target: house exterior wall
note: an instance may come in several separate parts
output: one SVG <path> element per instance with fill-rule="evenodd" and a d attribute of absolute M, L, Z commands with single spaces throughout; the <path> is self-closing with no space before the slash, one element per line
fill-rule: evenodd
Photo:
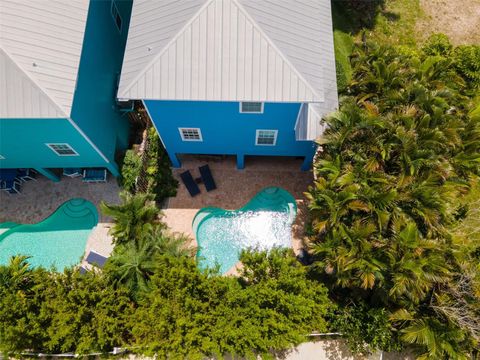
<path fill-rule="evenodd" d="M 118 175 L 118 170 L 114 160 L 116 148 L 127 148 L 129 124 L 127 115 L 117 111 L 115 98 L 127 35 L 132 2 L 124 0 L 115 2 L 122 17 L 122 32 L 118 31 L 111 13 L 111 1 L 91 0 L 90 2 L 80 63 L 70 120 L 59 118 L 0 118 L 0 157 L 0 168 L 50 168 L 73 167 L 107 167 L 113 175 Z M 69 143 L 79 156 L 57 156 L 45 143 Z"/>
<path fill-rule="evenodd" d="M 296 141 L 294 128 L 300 107 L 300 103 L 264 103 L 264 112 L 260 114 L 240 113 L 238 102 L 165 101 L 151 100 L 144 100 L 145 105 L 164 144 L 174 166 L 180 166 L 175 154 L 212 154 L 237 155 L 237 165 L 243 168 L 243 157 L 250 155 L 281 156 L 299 156 L 307 158 L 302 169 L 308 169 L 315 150 L 315 144 L 311 141 Z M 256 130 L 278 130 L 277 139 L 275 146 L 262 146 L 256 145 Z M 189 128 L 200 128 L 203 141 L 183 141 L 178 130 L 182 127 Z"/>
<path fill-rule="evenodd" d="M 118 112 L 116 106 L 116 95 L 119 76 L 121 69 L 128 31 L 132 2 L 127 0 L 114 1 L 122 17 L 122 28 L 120 33 L 116 26 L 111 13 L 112 2 L 104 0 L 91 0 L 90 3 L 77 83 L 71 116 L 72 119 L 110 161 L 114 162 L 117 145 L 125 149 L 128 145 L 128 134 L 129 126 L 127 114 Z"/>
<path fill-rule="evenodd" d="M 74 167 L 95 167 L 105 166 L 105 162 L 103 159 L 79 132 L 73 126 L 68 119 L 0 119 L 0 155 L 5 158 L 0 160 L 0 168 L 51 168 Z M 52 151 L 45 143 L 67 143 L 80 155 L 76 156 L 59 156 Z"/>

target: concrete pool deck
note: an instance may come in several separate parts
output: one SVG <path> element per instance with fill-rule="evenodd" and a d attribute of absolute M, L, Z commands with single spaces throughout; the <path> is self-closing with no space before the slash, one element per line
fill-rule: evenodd
<path fill-rule="evenodd" d="M 177 196 L 169 199 L 163 211 L 165 221 L 172 231 L 186 233 L 192 240 L 192 246 L 198 246 L 191 226 L 195 214 L 203 207 L 212 206 L 230 210 L 237 209 L 243 206 L 260 191 L 265 187 L 276 186 L 287 190 L 296 200 L 298 209 L 296 219 L 292 227 L 292 247 L 296 252 L 303 246 L 304 226 L 306 219 L 306 210 L 304 193 L 313 181 L 313 175 L 311 171 L 303 172 L 299 169 L 303 161 L 301 159 L 278 157 L 247 157 L 245 163 L 245 169 L 237 170 L 234 157 L 227 157 L 223 159 L 218 159 L 210 157 L 194 156 L 183 156 L 182 161 L 182 168 L 173 170 L 174 176 L 179 182 Z M 194 178 L 199 177 L 198 167 L 207 164 L 209 165 L 218 189 L 206 193 L 205 187 L 200 183 L 201 193 L 192 198 L 178 176 L 184 171 L 190 170 Z M 236 273 L 232 268 L 227 274 Z"/>
<path fill-rule="evenodd" d="M 3 191 L 0 192 L 0 223 L 10 221 L 22 224 L 31 224 L 40 222 L 52 214 L 64 202 L 73 198 L 83 198 L 90 201 L 96 206 L 99 218 L 99 222 L 92 231 L 87 241 L 85 249 L 85 257 L 91 249 L 105 256 L 109 256 L 113 248 L 108 231 L 111 225 L 111 219 L 103 215 L 100 210 L 99 205 L 102 201 L 118 204 L 120 201 L 118 194 L 120 190 L 116 180 L 109 176 L 107 183 L 83 183 L 80 178 L 74 178 L 62 177 L 60 182 L 55 183 L 42 176 L 39 175 L 36 181 L 29 181 L 22 184 L 21 190 L 21 194 L 10 195 Z M 84 260 L 81 265 L 85 265 Z"/>
<path fill-rule="evenodd" d="M 292 229 L 292 246 L 295 251 L 302 247 L 306 214 L 304 193 L 313 180 L 312 171 L 304 172 L 300 171 L 301 159 L 277 157 L 247 157 L 244 170 L 236 170 L 235 157 L 218 158 L 195 156 L 183 156 L 182 161 L 182 168 L 173 170 L 174 175 L 179 181 L 177 196 L 169 199 L 163 211 L 165 221 L 172 231 L 187 234 L 192 240 L 192 245 L 197 246 L 191 225 L 195 214 L 203 207 L 214 206 L 226 209 L 237 209 L 243 206 L 256 194 L 265 187 L 276 186 L 283 188 L 293 195 L 297 202 L 298 213 Z M 30 181 L 22 184 L 21 194 L 11 195 L 0 191 L 0 223 L 10 221 L 22 224 L 36 223 L 51 215 L 61 204 L 70 199 L 78 197 L 91 201 L 97 208 L 99 215 L 99 223 L 92 231 L 85 249 L 85 255 L 92 249 L 106 257 L 114 249 L 108 232 L 112 220 L 100 213 L 99 202 L 118 203 L 120 189 L 115 179 L 109 176 L 107 183 L 90 184 L 82 182 L 80 178 L 62 177 L 60 182 L 55 183 L 39 175 L 36 181 Z M 209 164 L 218 189 L 207 193 L 204 186 L 200 184 L 201 193 L 192 199 L 178 175 L 188 169 L 194 177 L 199 177 L 198 166 Z M 232 270 L 228 274 L 236 272 Z"/>

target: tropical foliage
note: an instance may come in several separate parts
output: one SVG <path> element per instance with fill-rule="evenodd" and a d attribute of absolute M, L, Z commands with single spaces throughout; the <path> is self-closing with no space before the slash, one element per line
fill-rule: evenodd
<path fill-rule="evenodd" d="M 469 276 L 462 291 L 466 291 L 461 308 L 451 312 L 447 310 L 459 293 L 456 285 L 464 272 L 479 274 L 469 264 L 474 263 L 473 255 L 464 244 L 469 239 L 455 239 L 449 231 L 457 220 L 460 206 L 457 199 L 468 191 L 471 175 L 478 174 L 480 161 L 480 125 L 478 119 L 468 114 L 473 104 L 469 95 L 474 86 L 457 68 L 455 62 L 444 54 L 452 51 L 441 41 L 432 42 L 423 52 L 403 51 L 393 47 L 369 46 L 357 49 L 352 59 L 353 73 L 341 110 L 328 119 L 329 128 L 321 142 L 323 151 L 315 165 L 316 181 L 308 193 L 315 234 L 311 238 L 312 251 L 316 256 L 315 265 L 319 278 L 327 282 L 335 296 L 345 303 L 367 304 L 373 309 L 383 309 L 389 314 L 393 335 L 405 343 L 413 343 L 425 358 L 463 358 L 480 339 L 469 326 L 479 324 L 479 314 L 474 305 L 480 301 L 478 275 Z M 388 342 L 373 340 L 369 342 L 372 348 L 388 348 Z"/>
<path fill-rule="evenodd" d="M 126 151 L 123 161 L 121 169 L 121 174 L 122 186 L 124 190 L 131 192 L 135 192 L 137 180 L 141 170 L 142 164 L 142 160 L 140 156 L 132 148 Z"/>
<path fill-rule="evenodd" d="M 115 244 L 125 244 L 140 241 L 144 234 L 152 230 L 155 225 L 162 226 L 159 220 L 161 213 L 156 206 L 154 202 L 154 194 L 138 193 L 134 195 L 125 191 L 119 194 L 122 203 L 118 205 L 108 204 L 102 202 L 100 206 L 103 213 L 108 216 L 112 217 L 114 221 L 114 226 L 110 229 L 110 233 L 113 237 Z"/>
<path fill-rule="evenodd" d="M 26 257 L 14 257 L 8 266 L 0 266 L 0 351 L 13 352 L 26 351 L 60 353 L 75 350 L 78 354 L 93 351 L 111 351 L 113 347 L 121 345 L 128 340 L 128 323 L 133 312 L 132 302 L 123 288 L 114 288 L 104 276 L 91 272 L 81 276 L 77 271 L 69 270 L 62 274 L 47 271 L 43 269 L 30 269 Z"/>
<path fill-rule="evenodd" d="M 160 203 L 167 198 L 176 195 L 178 185 L 178 181 L 173 176 L 171 168 L 171 164 L 167 154 L 161 143 L 158 135 L 154 127 L 150 127 L 147 131 L 148 142 L 148 146 L 145 150 L 146 154 L 145 174 L 147 185 L 145 192 L 149 192 L 155 194 L 155 200 Z"/>
<path fill-rule="evenodd" d="M 277 350 L 283 350 L 306 340 L 306 335 L 313 331 L 324 331 L 328 328 L 325 318 L 332 307 L 325 286 L 308 278 L 307 269 L 299 264 L 289 250 L 275 250 L 267 254 L 246 252 L 241 256 L 245 266 L 240 277 L 223 277 L 213 273 L 200 271 L 192 258 L 158 253 L 148 256 L 143 247 L 136 252 L 126 245 L 118 245 L 127 251 L 114 254 L 103 272 L 88 272 L 82 275 L 69 269 L 63 273 L 49 272 L 43 269 L 30 269 L 24 257 L 13 258 L 9 266 L 0 266 L 0 351 L 16 354 L 25 351 L 60 353 L 65 352 L 85 353 L 112 351 L 114 346 L 131 347 L 137 354 L 156 354 L 160 358 L 202 359 L 206 356 L 222 356 L 227 353 L 253 357 L 254 354 L 268 354 Z M 132 272 L 138 280 L 136 286 L 130 287 L 132 276 Z"/>
<path fill-rule="evenodd" d="M 160 204 L 167 198 L 176 195 L 178 185 L 178 181 L 174 178 L 171 168 L 171 164 L 166 151 L 161 143 L 158 135 L 154 127 L 151 126 L 146 129 L 146 139 L 144 152 L 140 155 L 134 150 L 127 150 L 124 157 L 121 169 L 121 183 L 124 190 L 131 193 L 149 193 L 154 194 L 155 201 Z"/>
<path fill-rule="evenodd" d="M 313 330 L 326 331 L 325 315 L 330 307 L 325 286 L 306 278 L 306 269 L 302 267 L 288 251 L 275 250 L 270 253 L 243 253 L 241 259 L 245 266 L 239 278 L 214 276 L 200 272 L 194 263 L 184 258 L 160 257 L 157 262 L 158 270 L 151 279 L 152 289 L 140 303 L 134 319 L 133 335 L 136 340 L 135 344 L 144 352 L 164 358 L 174 355 L 179 358 L 203 359 L 206 354 L 212 354 L 220 357 L 224 354 L 234 354 L 254 358 L 254 354 L 266 354 L 276 350 L 283 350 L 306 340 L 306 335 Z"/>

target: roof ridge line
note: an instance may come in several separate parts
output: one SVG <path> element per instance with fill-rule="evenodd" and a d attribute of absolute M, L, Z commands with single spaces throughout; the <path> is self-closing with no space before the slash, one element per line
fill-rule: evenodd
<path fill-rule="evenodd" d="M 291 62 L 288 58 L 278 47 L 274 42 L 265 32 L 262 28 L 255 20 L 239 1 L 235 0 L 230 0 L 235 3 L 242 12 L 247 19 L 252 22 L 252 23 L 260 33 L 264 37 L 268 40 L 268 42 L 280 56 L 286 64 L 290 66 L 290 67 L 295 73 L 298 77 L 309 89 L 313 94 L 325 101 L 325 96 L 323 92 L 320 97 L 318 93 L 308 81 L 306 81 L 304 77 L 298 70 Z"/>
<path fill-rule="evenodd" d="M 53 106 L 66 118 L 70 117 L 66 112 L 50 94 L 39 84 L 37 80 L 33 78 L 29 72 L 27 71 L 15 61 L 13 56 L 5 49 L 5 47 L 0 44 L 0 51 L 2 51 L 11 62 L 27 77 L 29 81 L 30 81 L 37 87 L 39 91 L 51 101 Z"/>
<path fill-rule="evenodd" d="M 205 2 L 197 11 L 179 30 L 165 45 L 142 69 L 130 82 L 127 86 L 125 86 L 121 94 L 117 94 L 117 98 L 122 98 L 131 88 L 139 79 L 145 72 L 145 70 L 155 63 L 168 49 L 180 36 L 185 31 L 188 26 L 190 26 L 203 10 L 211 3 L 216 0 L 206 0 Z"/>

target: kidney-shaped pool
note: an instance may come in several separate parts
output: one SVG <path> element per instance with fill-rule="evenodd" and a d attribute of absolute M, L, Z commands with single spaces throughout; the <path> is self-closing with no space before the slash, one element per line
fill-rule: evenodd
<path fill-rule="evenodd" d="M 36 224 L 29 224 L 19 225 L 12 223 L 3 223 L 9 229 L 0 235 L 0 264 L 7 264 L 11 256 L 18 255 L 24 255 L 31 256 L 29 262 L 33 267 L 40 266 L 47 268 L 54 266 L 58 270 L 62 270 L 66 267 L 78 264 L 85 250 L 85 246 L 89 235 L 98 222 L 98 214 L 95 206 L 90 202 L 84 199 L 76 198 L 63 203 L 54 213 L 44 220 Z"/>
<path fill-rule="evenodd" d="M 209 207 L 199 210 L 193 221 L 193 229 L 197 239 L 198 247 L 197 257 L 201 268 L 214 267 L 219 264 L 221 274 L 226 272 L 239 261 L 239 255 L 243 249 L 254 248 L 261 250 L 266 250 L 276 247 L 291 247 L 291 227 L 296 215 L 297 209 L 295 200 L 292 195 L 285 190 L 277 187 L 268 187 L 259 192 L 243 207 L 237 210 L 226 210 L 214 207 Z"/>

